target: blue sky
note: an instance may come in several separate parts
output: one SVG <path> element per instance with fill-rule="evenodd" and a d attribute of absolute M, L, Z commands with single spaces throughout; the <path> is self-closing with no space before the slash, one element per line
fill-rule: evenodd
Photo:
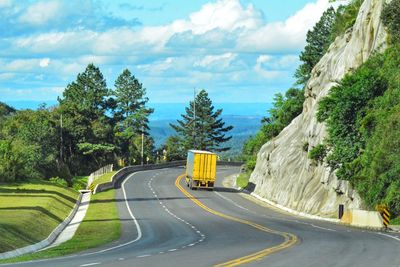
<path fill-rule="evenodd" d="M 214 102 L 271 102 L 275 93 L 284 91 L 293 84 L 293 73 L 299 63 L 298 54 L 304 47 L 306 33 L 318 20 L 322 13 L 330 5 L 328 0 L 221 0 L 209 1 L 193 0 L 189 1 L 181 0 L 148 1 L 142 0 L 121 1 L 101 1 L 97 0 L 71 1 L 66 0 L 34 1 L 0 0 L 0 101 L 19 101 L 23 100 L 44 101 L 55 100 L 69 83 L 91 62 L 100 67 L 109 87 L 113 88 L 114 80 L 127 67 L 145 86 L 151 102 L 186 102 L 193 96 L 193 88 L 205 88 Z"/>

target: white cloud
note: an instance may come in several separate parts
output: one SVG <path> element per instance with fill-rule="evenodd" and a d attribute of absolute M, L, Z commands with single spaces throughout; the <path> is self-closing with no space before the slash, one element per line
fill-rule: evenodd
<path fill-rule="evenodd" d="M 0 8 L 10 7 L 12 3 L 11 0 L 0 0 Z"/>
<path fill-rule="evenodd" d="M 188 22 L 190 30 L 195 34 L 202 34 L 206 32 L 217 28 L 222 30 L 231 31 L 239 28 L 252 29 L 257 28 L 263 22 L 262 13 L 254 9 L 253 5 L 250 4 L 244 9 L 239 0 L 221 0 L 214 3 L 209 3 L 204 5 L 199 12 L 191 13 L 189 22 Z"/>
<path fill-rule="evenodd" d="M 50 1 L 46 2 L 39 2 L 32 5 L 28 7 L 26 11 L 19 17 L 19 21 L 25 23 L 35 25 L 42 25 L 58 17 L 58 15 L 62 10 L 62 6 L 60 2 L 56 1 Z"/>
<path fill-rule="evenodd" d="M 256 62 L 257 64 L 261 64 L 260 65 L 269 61 L 272 59 L 272 56 L 268 55 L 261 55 L 257 58 Z"/>
<path fill-rule="evenodd" d="M 271 51 L 300 50 L 304 47 L 307 31 L 311 29 L 320 18 L 322 14 L 328 7 L 332 5 L 328 0 L 319 0 L 315 3 L 309 3 L 295 14 L 287 19 L 286 21 L 267 24 L 253 31 L 250 31 L 243 34 L 238 38 L 238 43 L 237 48 L 248 51 Z"/>
<path fill-rule="evenodd" d="M 50 62 L 50 59 L 48 58 L 43 58 L 41 61 L 40 59 L 39 66 L 43 68 L 49 67 L 48 66 Z"/>
<path fill-rule="evenodd" d="M 237 55 L 232 53 L 224 53 L 226 54 L 216 55 L 209 55 L 205 56 L 202 60 L 197 61 L 193 64 L 196 68 L 198 66 L 204 68 L 217 65 L 223 67 L 221 68 L 225 68 L 229 67 L 230 63 L 235 59 Z"/>
<path fill-rule="evenodd" d="M 280 70 L 276 69 L 276 62 L 280 60 L 282 59 L 278 59 L 278 60 L 274 57 L 269 55 L 261 55 L 256 59 L 256 64 L 254 68 L 254 71 L 264 78 L 269 79 L 274 79 L 285 75 L 285 71 Z M 269 69 L 264 68 L 265 65 L 275 65 L 274 68 L 267 68 Z"/>

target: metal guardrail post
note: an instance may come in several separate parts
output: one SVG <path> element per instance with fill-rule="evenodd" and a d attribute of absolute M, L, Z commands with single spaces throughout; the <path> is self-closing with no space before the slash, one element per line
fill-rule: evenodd
<path fill-rule="evenodd" d="M 339 211 L 338 218 L 341 219 L 343 217 L 344 213 L 344 205 L 343 204 L 339 204 Z"/>

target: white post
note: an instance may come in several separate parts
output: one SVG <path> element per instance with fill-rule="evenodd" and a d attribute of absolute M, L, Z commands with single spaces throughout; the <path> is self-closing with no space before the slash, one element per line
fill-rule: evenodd
<path fill-rule="evenodd" d="M 141 164 L 143 167 L 144 163 L 144 126 L 142 126 L 142 140 L 141 155 Z"/>

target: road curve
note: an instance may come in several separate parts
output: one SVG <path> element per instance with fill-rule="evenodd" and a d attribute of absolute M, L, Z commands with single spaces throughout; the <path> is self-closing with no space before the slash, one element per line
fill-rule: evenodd
<path fill-rule="evenodd" d="M 116 199 L 122 224 L 122 235 L 120 240 L 106 246 L 66 257 L 16 264 L 20 266 L 145 266 L 231 266 L 244 264 L 250 266 L 400 266 L 400 235 L 366 231 L 329 223 L 298 218 L 260 206 L 242 197 L 236 190 L 223 188 L 221 184 L 223 177 L 236 173 L 239 168 L 229 167 L 218 167 L 218 183 L 214 192 L 202 190 L 189 191 L 179 178 L 185 169 L 176 168 L 138 172 L 127 176 L 117 193 Z"/>

